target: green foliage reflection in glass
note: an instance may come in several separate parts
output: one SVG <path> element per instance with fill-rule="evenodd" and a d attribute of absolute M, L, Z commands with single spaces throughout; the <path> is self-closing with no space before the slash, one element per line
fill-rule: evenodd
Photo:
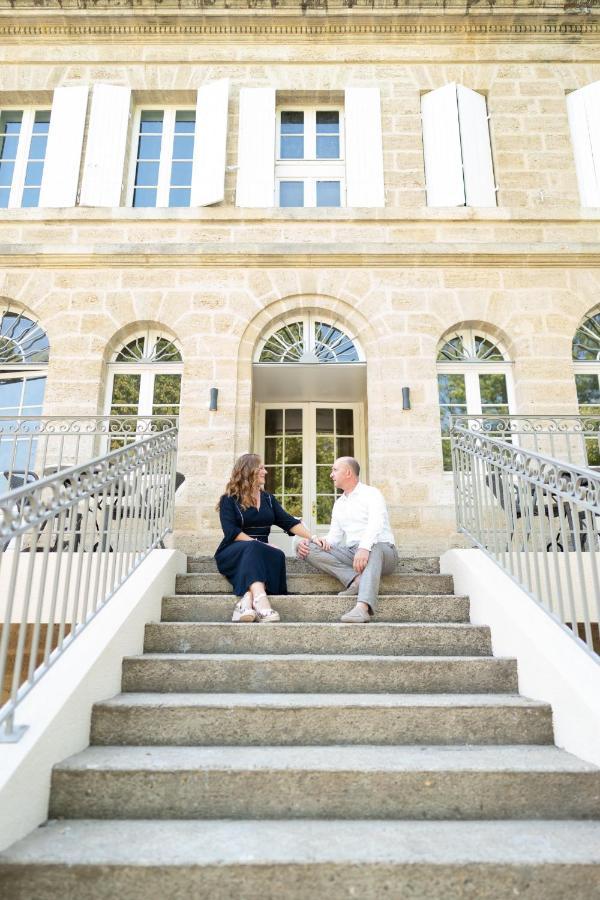
<path fill-rule="evenodd" d="M 316 408 L 316 460 L 317 464 L 316 481 L 316 509 L 318 525 L 326 525 L 330 523 L 333 504 L 336 498 L 336 492 L 330 477 L 331 467 L 336 458 L 343 456 L 354 456 L 354 411 L 349 409 Z"/>
<path fill-rule="evenodd" d="M 599 432 L 597 437 L 589 436 L 585 438 L 586 460 L 588 466 L 600 466 L 600 394 L 599 375 L 592 373 L 587 374 L 576 374 L 575 378 L 580 416 L 589 417 L 589 421 L 584 422 L 585 432 Z"/>
<path fill-rule="evenodd" d="M 292 408 L 273 408 L 265 410 L 265 457 L 264 462 L 267 469 L 266 489 L 274 494 L 286 510 L 295 516 L 302 517 L 303 467 L 303 410 Z"/>

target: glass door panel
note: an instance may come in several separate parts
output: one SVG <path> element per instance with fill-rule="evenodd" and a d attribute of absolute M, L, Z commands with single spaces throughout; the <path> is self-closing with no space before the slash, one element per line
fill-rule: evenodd
<path fill-rule="evenodd" d="M 329 529 L 332 508 L 336 495 L 330 476 L 332 464 L 338 456 L 362 456 L 362 439 L 358 432 L 360 425 L 359 404 L 342 406 L 308 403 L 277 407 L 259 407 L 257 421 L 257 452 L 263 457 L 267 471 L 266 488 L 274 494 L 288 512 L 302 519 L 312 533 L 325 534 Z M 272 542 L 287 550 L 292 549 L 289 539 L 274 532 Z"/>
<path fill-rule="evenodd" d="M 327 530 L 331 519 L 331 513 L 336 497 L 336 492 L 330 477 L 331 467 L 337 457 L 355 455 L 354 412 L 353 408 L 338 408 L 316 407 L 315 415 L 316 451 L 314 485 L 313 523 L 316 530 L 322 531 Z"/>
<path fill-rule="evenodd" d="M 585 432 L 599 432 L 597 437 L 587 434 L 585 441 L 586 462 L 588 466 L 600 467 L 600 422 L 595 421 L 596 417 L 600 417 L 600 392 L 599 377 L 596 373 L 575 374 L 576 388 L 580 415 L 592 417 L 585 425 Z"/>
<path fill-rule="evenodd" d="M 300 408 L 270 408 L 265 410 L 264 427 L 264 449 L 262 453 L 267 471 L 266 489 L 275 495 L 284 508 L 292 515 L 302 518 L 304 505 L 304 441 L 303 430 L 304 410 Z"/>

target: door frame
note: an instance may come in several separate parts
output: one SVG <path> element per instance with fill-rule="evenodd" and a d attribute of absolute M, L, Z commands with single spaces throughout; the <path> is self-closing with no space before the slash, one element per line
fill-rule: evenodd
<path fill-rule="evenodd" d="M 354 413 L 354 451 L 361 464 L 361 473 L 365 479 L 367 473 L 366 454 L 365 408 L 364 402 L 333 402 L 325 401 L 293 402 L 254 402 L 254 416 L 253 445 L 255 453 L 264 456 L 265 420 L 265 410 L 270 409 L 303 409 L 303 502 L 303 522 L 312 534 L 326 534 L 330 525 L 316 525 L 316 408 L 337 409 L 352 409 Z M 286 535 L 272 534 L 271 541 L 282 548 L 288 555 L 292 555 L 292 539 Z"/>

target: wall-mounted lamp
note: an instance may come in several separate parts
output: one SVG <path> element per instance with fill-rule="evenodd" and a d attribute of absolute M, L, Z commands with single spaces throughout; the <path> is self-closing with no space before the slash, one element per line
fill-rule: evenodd
<path fill-rule="evenodd" d="M 402 387 L 402 409 L 407 410 L 411 409 L 410 396 L 410 387 Z"/>
<path fill-rule="evenodd" d="M 218 388 L 213 387 L 210 388 L 209 411 L 218 411 L 217 399 L 218 401 Z"/>

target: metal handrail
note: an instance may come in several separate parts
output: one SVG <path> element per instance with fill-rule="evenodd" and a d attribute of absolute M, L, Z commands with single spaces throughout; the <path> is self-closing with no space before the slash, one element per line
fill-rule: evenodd
<path fill-rule="evenodd" d="M 83 629 L 172 528 L 175 487 L 178 429 L 171 427 L 82 464 L 68 468 L 0 496 L 0 688 L 10 679 L 6 701 L 0 707 L 0 740 L 16 741 L 25 729 L 13 722 L 20 703 Z"/>
<path fill-rule="evenodd" d="M 451 436 L 457 527 L 491 558 L 600 662 L 600 558 L 600 474 L 592 469 L 530 451 L 511 443 L 454 422 L 451 429 Z"/>
<path fill-rule="evenodd" d="M 533 414 L 492 414 L 466 415 L 452 416 L 452 421 L 455 426 L 509 441 L 533 452 L 585 466 L 593 466 L 600 465 L 600 415 L 564 414 L 553 415 Z"/>
<path fill-rule="evenodd" d="M 134 415 L 106 415 L 102 416 L 0 416 L 0 494 L 44 477 L 66 467 L 85 463 L 89 460 L 157 432 L 177 425 L 177 417 L 164 415 L 142 417 Z"/>

